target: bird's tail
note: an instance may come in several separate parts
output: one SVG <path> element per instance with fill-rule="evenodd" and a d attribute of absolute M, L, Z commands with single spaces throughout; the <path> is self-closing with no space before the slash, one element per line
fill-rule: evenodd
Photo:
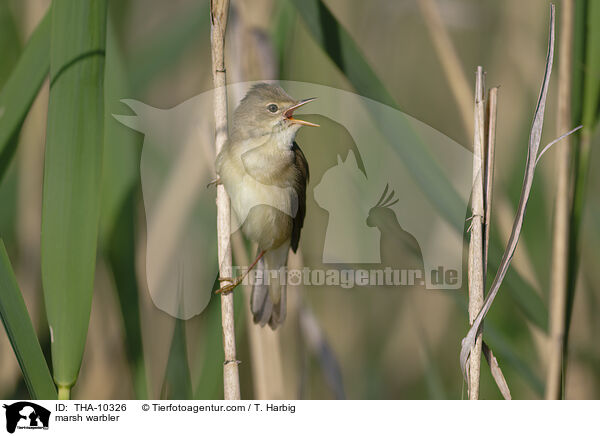
<path fill-rule="evenodd" d="M 267 251 L 259 261 L 256 266 L 256 275 L 257 279 L 253 285 L 251 300 L 251 308 L 254 322 L 264 327 L 267 323 L 274 330 L 286 319 L 286 285 L 285 278 L 281 276 L 281 268 L 287 266 L 287 259 L 289 248 L 289 244 L 284 244 L 274 250 Z"/>

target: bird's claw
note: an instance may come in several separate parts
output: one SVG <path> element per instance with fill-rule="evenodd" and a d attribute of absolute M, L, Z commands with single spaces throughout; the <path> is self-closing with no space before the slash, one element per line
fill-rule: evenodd
<path fill-rule="evenodd" d="M 220 177 L 216 177 L 215 179 L 210 182 L 206 185 L 206 188 L 208 188 L 212 185 L 214 185 L 216 186 L 222 183 Z"/>
<path fill-rule="evenodd" d="M 221 282 L 225 281 L 230 283 L 223 286 L 217 290 L 216 289 L 215 294 L 223 294 L 223 295 L 227 294 L 231 292 L 242 282 L 242 278 L 240 278 L 233 280 L 232 278 L 228 277 L 220 277 L 219 280 Z"/>

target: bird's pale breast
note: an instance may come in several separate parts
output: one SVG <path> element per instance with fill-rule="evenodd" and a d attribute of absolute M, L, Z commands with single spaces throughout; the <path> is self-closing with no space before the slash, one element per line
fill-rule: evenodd
<path fill-rule="evenodd" d="M 230 197 L 232 208 L 238 219 L 243 225 L 243 231 L 250 240 L 257 242 L 261 250 L 267 250 L 279 247 L 283 243 L 290 239 L 293 224 L 293 220 L 298 208 L 298 198 L 293 186 L 286 183 L 281 185 L 274 184 L 276 179 L 284 180 L 289 179 L 284 173 L 295 170 L 283 159 L 274 159 L 273 155 L 266 156 L 254 155 L 252 159 L 262 159 L 269 164 L 264 170 L 254 174 L 249 174 L 248 165 L 244 165 L 243 156 L 247 157 L 241 149 L 231 148 L 225 151 L 226 155 L 220 157 L 217 164 L 220 177 Z M 274 172 L 282 173 L 271 179 L 268 175 Z"/>

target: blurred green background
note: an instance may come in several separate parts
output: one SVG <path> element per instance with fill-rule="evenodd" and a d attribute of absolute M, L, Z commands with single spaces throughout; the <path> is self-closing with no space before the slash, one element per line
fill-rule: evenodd
<path fill-rule="evenodd" d="M 103 173 L 98 185 L 100 216 L 91 314 L 81 369 L 71 397 L 85 399 L 174 398 L 222 399 L 222 350 L 219 300 L 214 297 L 204 313 L 188 321 L 175 321 L 151 303 L 145 283 L 145 224 L 139 174 L 139 155 L 144 137 L 119 124 L 109 114 L 123 112 L 120 98 L 133 98 L 159 108 L 170 108 L 212 87 L 208 0 L 109 0 L 108 5 L 104 65 Z M 459 364 L 460 341 L 468 329 L 466 290 L 417 292 L 401 296 L 363 290 L 331 289 L 324 293 L 313 287 L 296 293 L 289 318 L 276 335 L 249 324 L 244 292 L 236 292 L 236 327 L 242 398 L 458 399 L 467 396 Z M 461 114 L 451 80 L 443 68 L 419 1 L 353 0 L 232 0 L 227 38 L 228 81 L 279 79 L 316 83 L 355 92 L 393 105 L 471 149 L 472 133 Z M 487 87 L 500 86 L 499 99 L 491 252 L 501 253 L 508 238 L 521 187 L 527 140 L 545 63 L 549 1 L 441 0 L 434 2 L 456 51 L 472 97 L 476 65 L 484 65 Z M 544 398 L 548 348 L 548 310 L 556 163 L 554 148 L 545 155 L 536 176 L 522 235 L 508 278 L 485 322 L 484 336 L 498 359 L 514 399 Z M 15 142 L 16 150 L 0 183 L 0 234 L 51 372 L 50 339 L 42 286 L 40 238 L 49 84 L 45 79 Z M 600 320 L 594 312 L 600 308 L 600 178 L 597 173 L 600 156 L 594 150 L 600 140 L 597 129 L 593 134 L 580 235 L 580 254 L 566 357 L 565 398 L 586 399 L 600 398 Z M 0 0 L 0 88 L 2 92 L 33 32 L 51 6 L 47 0 Z M 0 333 L 0 398 L 27 398 L 30 394 L 4 329 Z M 542 146 L 557 137 L 557 67 L 551 81 Z M 501 398 L 486 364 L 482 363 L 481 398 Z M 575 57 L 575 71 L 583 70 L 600 80 L 597 70 Z M 590 24 L 575 27 L 575 38 L 589 38 Z M 590 6 L 585 2 L 576 2 L 578 12 Z M 587 40 L 587 46 L 598 47 L 598 41 Z M 0 154 L 0 165 L 11 154 Z M 575 113 L 573 127 L 581 122 Z"/>

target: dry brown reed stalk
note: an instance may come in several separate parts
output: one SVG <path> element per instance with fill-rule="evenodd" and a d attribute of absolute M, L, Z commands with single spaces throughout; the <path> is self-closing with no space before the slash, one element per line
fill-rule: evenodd
<path fill-rule="evenodd" d="M 469 311 L 469 319 L 471 326 L 483 305 L 484 291 L 483 235 L 484 205 L 484 195 L 483 174 L 485 167 L 483 163 L 484 156 L 485 132 L 484 76 L 482 67 L 478 66 L 476 76 L 475 103 L 473 161 L 473 184 L 471 202 L 472 218 L 471 216 L 468 267 Z M 482 346 L 482 333 L 481 328 L 472 346 L 470 354 L 468 387 L 469 399 L 476 400 L 479 396 L 480 370 Z"/>
<path fill-rule="evenodd" d="M 227 107 L 226 74 L 224 62 L 224 43 L 229 5 L 229 0 L 211 0 L 211 47 L 214 89 L 215 144 L 217 155 L 227 140 Z M 234 302 L 232 293 L 221 294 L 221 306 L 224 353 L 224 400 L 231 400 L 240 399 L 239 366 L 236 356 L 234 315 Z M 232 256 L 230 240 L 230 204 L 228 196 L 223 186 L 217 185 L 217 229 L 219 272 L 220 277 L 232 277 Z"/>
<path fill-rule="evenodd" d="M 523 224 L 528 199 L 530 194 L 537 162 L 543 153 L 553 144 L 572 132 L 566 134 L 549 144 L 538 154 L 544 118 L 545 107 L 553 61 L 554 49 L 555 11 L 554 5 L 551 5 L 550 22 L 550 32 L 544 77 L 538 100 L 530 133 L 525 173 L 520 199 L 511 234 L 494 280 L 491 285 L 489 294 L 485 300 L 466 337 L 462 339 L 460 358 L 461 367 L 466 378 L 469 379 L 469 366 L 468 361 L 477 341 L 478 334 L 484 318 L 488 312 L 497 294 L 508 269 L 516 248 Z"/>
<path fill-rule="evenodd" d="M 556 170 L 557 182 L 554 214 L 553 239 L 549 317 L 549 349 L 545 399 L 560 399 L 562 390 L 563 346 L 563 340 L 565 333 L 568 265 L 569 261 L 569 238 L 570 224 L 569 220 L 571 205 L 571 183 L 570 172 L 572 158 L 570 144 L 566 143 L 557 152 Z M 571 102 L 572 76 L 571 69 L 572 63 L 574 7 L 574 0 L 562 0 L 559 40 L 558 89 L 557 131 L 559 135 L 568 130 L 571 124 Z"/>
<path fill-rule="evenodd" d="M 487 103 L 486 120 L 487 129 L 486 136 L 486 146 L 484 160 L 485 164 L 484 181 L 484 209 L 485 213 L 483 225 L 484 225 L 483 255 L 484 275 L 484 288 L 487 281 L 487 270 L 491 216 L 494 170 L 497 115 L 497 104 L 498 86 L 489 90 Z"/>
<path fill-rule="evenodd" d="M 429 33 L 432 39 L 434 46 L 447 78 L 452 92 L 458 105 L 464 127 L 466 132 L 473 132 L 472 111 L 470 103 L 473 99 L 468 80 L 463 70 L 456 50 L 452 42 L 449 34 L 445 26 L 438 8 L 433 0 L 419 0 L 419 5 L 422 13 Z"/>

